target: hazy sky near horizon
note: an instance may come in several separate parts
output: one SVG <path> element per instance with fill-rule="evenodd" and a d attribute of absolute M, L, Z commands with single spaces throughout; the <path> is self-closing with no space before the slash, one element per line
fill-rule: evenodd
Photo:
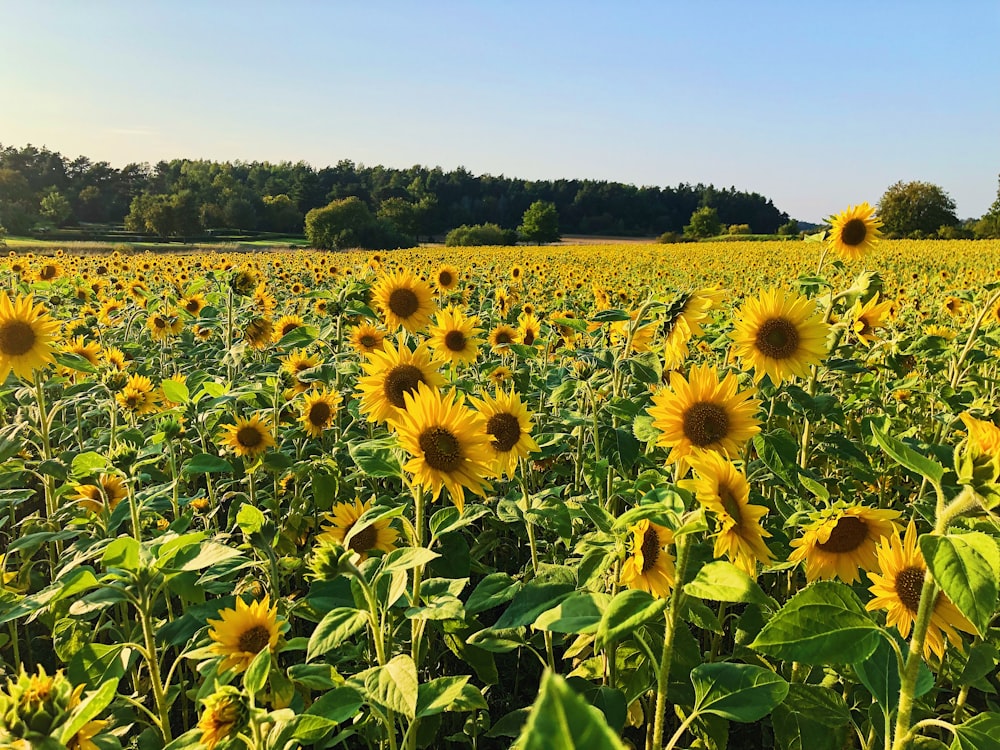
<path fill-rule="evenodd" d="M 344 159 L 396 167 L 418 164 L 530 179 L 591 178 L 660 186 L 700 182 L 760 192 L 793 217 L 813 221 L 862 201 L 874 202 L 896 180 L 926 180 L 949 192 L 961 218 L 983 214 L 996 197 L 1000 158 L 1000 6 L 998 0 L 825 2 L 804 0 L 615 2 L 480 1 L 352 2 L 159 1 L 0 0 L 0 144 L 40 146 L 118 165 L 180 157 L 256 161 L 304 160 L 319 168 Z"/>

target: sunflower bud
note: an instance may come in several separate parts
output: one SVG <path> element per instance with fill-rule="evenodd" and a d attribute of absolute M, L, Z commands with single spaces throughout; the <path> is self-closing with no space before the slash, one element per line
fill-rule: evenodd
<path fill-rule="evenodd" d="M 16 680 L 10 678 L 5 692 L 0 691 L 0 741 L 24 740 L 33 745 L 40 743 L 56 734 L 71 713 L 73 701 L 73 686 L 60 670 L 50 677 L 41 665 L 37 674 L 29 675 L 22 666 L 21 671 Z"/>
<path fill-rule="evenodd" d="M 204 699 L 205 709 L 197 725 L 202 733 L 200 741 L 208 750 L 212 750 L 219 742 L 236 736 L 246 728 L 249 720 L 249 708 L 246 696 L 234 686 L 228 685 L 220 688 L 208 698 Z"/>
<path fill-rule="evenodd" d="M 127 441 L 118 444 L 110 454 L 109 459 L 113 466 L 128 475 L 138 456 L 138 448 L 133 444 Z"/>
<path fill-rule="evenodd" d="M 157 423 L 157 430 L 163 433 L 166 438 L 170 440 L 174 440 L 184 433 L 184 427 L 180 419 L 173 415 L 169 415 L 161 418 Z"/>
<path fill-rule="evenodd" d="M 318 543 L 309 559 L 309 567 L 313 578 L 318 581 L 331 581 L 342 575 L 353 573 L 358 570 L 351 560 L 356 555 L 353 551 L 346 549 L 340 545 L 323 540 Z"/>
<path fill-rule="evenodd" d="M 882 294 L 884 287 L 884 283 L 880 273 L 873 271 L 864 271 L 856 277 L 851 287 L 844 292 L 848 305 L 852 304 L 857 301 L 863 304 L 868 302 L 877 294 Z"/>

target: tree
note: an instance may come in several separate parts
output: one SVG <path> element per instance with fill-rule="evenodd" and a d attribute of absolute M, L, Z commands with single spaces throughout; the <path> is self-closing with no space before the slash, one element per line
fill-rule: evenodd
<path fill-rule="evenodd" d="M 350 248 L 381 249 L 392 249 L 414 246 L 413 240 L 399 231 L 395 226 L 386 220 L 376 218 L 371 212 L 366 203 L 355 196 L 332 201 L 326 207 L 309 210 L 305 218 L 305 232 L 311 246 L 320 249 L 335 249 L 342 250 Z"/>
<path fill-rule="evenodd" d="M 480 225 L 463 225 L 448 232 L 445 241 L 445 246 L 500 246 L 517 244 L 517 233 L 512 230 L 506 230 L 495 224 L 488 223 Z"/>
<path fill-rule="evenodd" d="M 788 222 L 780 226 L 777 231 L 777 234 L 781 236 L 794 236 L 800 234 L 799 222 L 795 219 L 790 219 Z"/>
<path fill-rule="evenodd" d="M 289 195 L 283 194 L 263 196 L 263 225 L 268 231 L 285 233 L 300 232 L 303 227 L 303 215 Z"/>
<path fill-rule="evenodd" d="M 54 226 L 60 226 L 69 220 L 72 214 L 72 207 L 67 198 L 57 191 L 52 189 L 43 196 L 40 202 L 40 216 Z"/>
<path fill-rule="evenodd" d="M 906 182 L 899 181 L 888 188 L 878 204 L 878 214 L 883 223 L 883 230 L 889 237 L 921 237 L 934 235 L 941 227 L 956 226 L 959 222 L 955 212 L 956 204 L 943 189 L 930 183 L 918 181 Z"/>
<path fill-rule="evenodd" d="M 540 244 L 558 241 L 560 239 L 557 210 L 555 204 L 551 202 L 538 200 L 532 203 L 523 215 L 521 224 L 518 228 L 518 232 L 528 241 Z"/>
<path fill-rule="evenodd" d="M 688 225 L 684 226 L 683 230 L 685 235 L 690 237 L 701 238 L 711 237 L 719 235 L 722 230 L 722 224 L 715 208 L 707 206 L 703 206 L 692 213 Z"/>

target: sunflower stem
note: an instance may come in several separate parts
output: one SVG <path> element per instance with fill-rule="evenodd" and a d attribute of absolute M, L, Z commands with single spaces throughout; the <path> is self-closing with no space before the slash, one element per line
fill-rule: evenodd
<path fill-rule="evenodd" d="M 150 678 L 154 699 L 159 717 L 160 730 L 165 742 L 170 743 L 172 739 L 170 726 L 169 711 L 160 674 L 160 670 L 153 630 L 151 615 L 151 604 L 147 592 L 144 591 L 140 598 L 138 607 L 143 634 L 145 651 L 150 672 Z"/>
<path fill-rule="evenodd" d="M 680 609 L 684 599 L 683 587 L 689 555 L 687 534 L 676 539 L 676 550 L 677 554 L 675 583 L 671 596 L 666 621 L 663 648 L 657 678 L 657 693 L 652 742 L 652 747 L 657 749 L 662 748 L 667 701 L 667 690 L 673 655 L 674 636 L 680 622 Z"/>
<path fill-rule="evenodd" d="M 42 444 L 42 456 L 44 461 L 52 460 L 52 454 L 49 413 L 46 404 L 41 370 L 34 370 L 34 377 L 35 393 L 38 407 L 39 427 L 39 432 Z M 44 502 L 46 511 L 46 520 L 52 524 L 56 513 L 54 477 L 47 473 L 43 477 Z M 57 541 L 54 546 L 48 545 L 51 568 L 54 574 L 57 561 L 62 552 L 61 543 Z"/>

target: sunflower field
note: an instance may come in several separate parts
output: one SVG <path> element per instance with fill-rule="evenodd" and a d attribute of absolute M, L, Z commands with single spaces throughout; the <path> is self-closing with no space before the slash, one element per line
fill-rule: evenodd
<path fill-rule="evenodd" d="M 708 748 L 989 750 L 1000 747 L 998 588 L 1000 584 L 1000 373 L 1000 242 L 883 241 L 872 209 L 866 203 L 831 218 L 832 231 L 803 242 L 421 249 L 389 252 L 9 254 L 0 267 L 0 748 L 313 748 L 586 750 Z"/>

